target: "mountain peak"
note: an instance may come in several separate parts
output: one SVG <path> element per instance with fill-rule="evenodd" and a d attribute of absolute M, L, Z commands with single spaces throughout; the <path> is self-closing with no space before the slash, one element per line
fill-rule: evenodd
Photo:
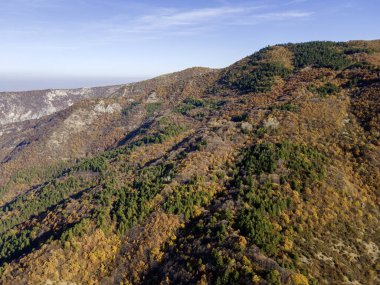
<path fill-rule="evenodd" d="M 67 90 L 48 90 L 0 94 L 0 284 L 34 284 L 63 282 L 85 284 L 374 284 L 380 283 L 378 271 L 379 253 L 380 117 L 380 40 L 370 41 L 289 43 L 267 47 L 223 69 L 196 67 L 135 83 L 114 86 Z"/>

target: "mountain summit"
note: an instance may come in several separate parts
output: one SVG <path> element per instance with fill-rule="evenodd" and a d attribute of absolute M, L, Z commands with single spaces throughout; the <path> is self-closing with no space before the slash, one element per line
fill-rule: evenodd
<path fill-rule="evenodd" d="M 194 68 L 127 85 L 71 90 L 51 90 L 0 94 L 0 284 L 348 284 L 380 284 L 380 97 L 380 41 L 352 41 L 348 42 L 314 42 L 269 46 L 223 69 Z"/>

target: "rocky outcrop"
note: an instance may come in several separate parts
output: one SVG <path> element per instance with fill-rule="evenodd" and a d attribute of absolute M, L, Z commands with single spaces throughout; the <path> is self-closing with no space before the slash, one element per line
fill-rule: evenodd
<path fill-rule="evenodd" d="M 116 86 L 100 87 L 91 88 L 69 89 L 64 90 L 62 89 L 29 91 L 25 92 L 6 92 L 0 93 L 0 126 L 29 120 L 38 119 L 64 109 L 76 103 L 85 99 L 104 98 L 117 94 L 121 88 L 121 84 Z"/>

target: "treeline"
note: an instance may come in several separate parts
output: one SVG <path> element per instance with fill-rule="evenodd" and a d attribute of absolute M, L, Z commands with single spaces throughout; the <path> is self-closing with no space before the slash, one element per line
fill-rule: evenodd
<path fill-rule="evenodd" d="M 247 62 L 243 64 L 237 64 L 222 75 L 219 81 L 219 85 L 212 90 L 213 93 L 222 92 L 224 88 L 235 90 L 242 94 L 252 92 L 260 93 L 270 91 L 275 81 L 276 76 L 285 79 L 294 72 L 292 69 L 274 61 L 267 54 L 273 47 L 267 47 L 257 52 L 249 57 Z M 296 70 L 307 67 L 324 68 L 329 68 L 335 70 L 342 70 L 353 65 L 357 64 L 347 56 L 357 53 L 366 53 L 371 52 L 367 49 L 355 48 L 346 43 L 342 43 L 317 41 L 297 44 L 291 44 L 279 45 L 290 50 L 293 54 L 293 65 Z"/>

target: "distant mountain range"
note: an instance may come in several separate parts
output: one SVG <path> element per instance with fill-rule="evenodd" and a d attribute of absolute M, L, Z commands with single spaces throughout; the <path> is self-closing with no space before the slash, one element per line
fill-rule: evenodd
<path fill-rule="evenodd" d="M 91 98 L 98 98 L 107 97 L 116 92 L 122 86 L 111 86 L 109 87 L 87 88 L 61 90 L 57 89 L 42 90 L 22 92 L 4 92 L 0 93 L 0 125 L 4 125 L 24 121 L 37 119 L 55 113 L 83 100 Z"/>

